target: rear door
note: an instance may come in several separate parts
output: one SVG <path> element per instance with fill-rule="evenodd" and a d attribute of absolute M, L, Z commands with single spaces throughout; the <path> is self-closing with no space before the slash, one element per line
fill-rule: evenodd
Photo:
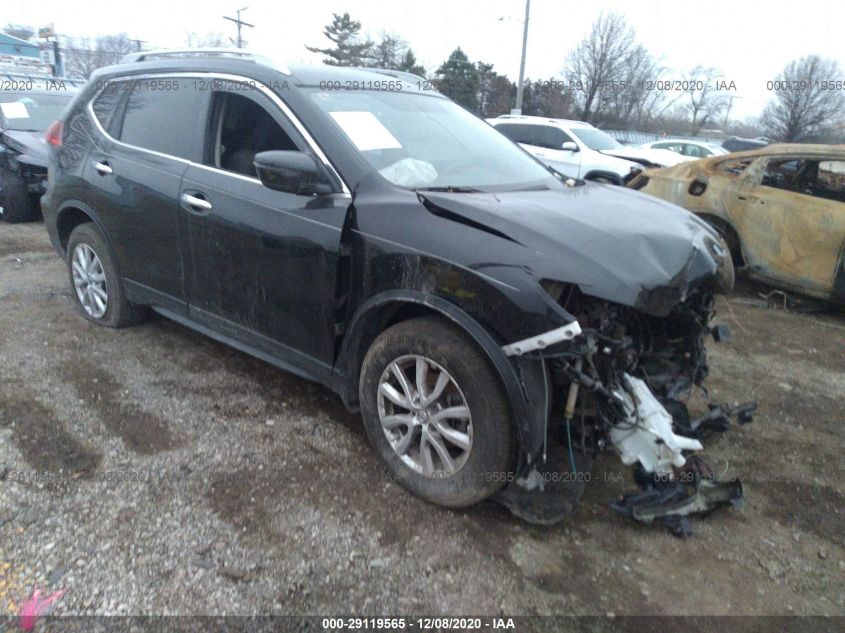
<path fill-rule="evenodd" d="M 184 277 L 180 247 L 178 197 L 182 178 L 191 160 L 199 160 L 203 130 L 199 115 L 203 95 L 195 90 L 192 79 L 168 76 L 112 81 L 91 105 L 102 131 L 100 142 L 90 154 L 84 170 L 84 178 L 90 186 L 91 201 L 105 227 L 107 235 L 116 253 L 122 275 L 127 279 L 127 293 L 132 298 L 182 312 L 186 311 Z"/>
<path fill-rule="evenodd" d="M 334 350 L 334 306 L 341 231 L 351 199 L 348 194 L 305 196 L 275 191 L 263 186 L 256 176 L 253 161 L 256 153 L 269 150 L 296 150 L 311 153 L 311 146 L 271 96 L 258 88 L 244 90 L 222 83 L 208 95 L 209 105 L 202 165 L 189 165 L 182 183 L 179 200 L 187 222 L 186 262 L 190 314 L 193 320 L 278 358 L 292 361 L 293 368 L 307 368 L 306 375 L 320 379 L 332 366 Z"/>
<path fill-rule="evenodd" d="M 749 267 L 760 275 L 819 294 L 829 294 L 833 287 L 836 266 L 845 238 L 845 161 L 784 156 L 768 159 L 752 185 L 738 192 L 734 208 L 735 226 L 742 238 Z"/>

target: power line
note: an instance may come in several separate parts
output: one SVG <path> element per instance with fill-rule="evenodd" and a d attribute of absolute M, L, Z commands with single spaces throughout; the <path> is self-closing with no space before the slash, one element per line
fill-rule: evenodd
<path fill-rule="evenodd" d="M 237 25 L 237 48 L 243 48 L 243 42 L 241 33 L 243 25 L 244 26 L 252 28 L 254 25 L 241 20 L 241 13 L 250 7 L 245 7 L 236 11 L 237 15 L 237 18 L 233 18 L 228 16 L 223 16 L 223 18 L 236 23 Z"/>

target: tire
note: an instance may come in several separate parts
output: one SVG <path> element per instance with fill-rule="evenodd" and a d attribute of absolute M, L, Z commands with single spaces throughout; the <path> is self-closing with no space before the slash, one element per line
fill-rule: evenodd
<path fill-rule="evenodd" d="M 112 253 L 100 231 L 93 223 L 84 223 L 75 227 L 69 236 L 66 259 L 71 290 L 77 307 L 84 318 L 93 323 L 109 327 L 120 328 L 143 321 L 146 315 L 146 308 L 131 303 L 126 298 L 124 287 Z M 84 283 L 77 287 L 76 274 Z M 106 297 L 94 291 L 97 287 L 104 292 Z M 81 266 L 80 256 L 84 262 L 88 262 L 88 266 Z M 92 288 L 90 294 L 86 291 L 87 286 Z M 94 295 L 99 296 L 100 302 L 94 299 Z M 78 275 L 81 267 L 84 274 Z"/>
<path fill-rule="evenodd" d="M 0 217 L 4 222 L 15 223 L 32 221 L 38 219 L 38 210 L 24 183 L 19 175 L 4 169 L 0 174 L 0 206 L 1 212 Z"/>
<path fill-rule="evenodd" d="M 433 503 L 453 508 L 470 506 L 493 494 L 512 476 L 516 448 L 508 405 L 501 384 L 487 360 L 470 337 L 446 319 L 435 317 L 423 317 L 402 322 L 387 329 L 378 337 L 367 352 L 361 369 L 359 398 L 366 431 L 371 444 L 382 459 L 391 475 L 408 490 Z M 408 400 L 394 371 L 394 364 L 410 383 L 411 397 L 418 395 L 416 380 L 419 366 L 417 357 L 424 357 L 427 379 L 423 386 L 427 396 L 433 397 L 441 380 L 444 387 L 436 401 L 418 409 L 396 405 L 396 395 L 406 404 Z M 453 468 L 449 469 L 440 449 L 444 449 Z M 446 409 L 457 415 L 444 417 L 442 413 Z M 394 388 L 392 392 L 385 387 L 382 391 L 383 383 Z M 425 460 L 426 451 L 432 459 Z M 468 419 L 463 415 L 468 408 Z"/>

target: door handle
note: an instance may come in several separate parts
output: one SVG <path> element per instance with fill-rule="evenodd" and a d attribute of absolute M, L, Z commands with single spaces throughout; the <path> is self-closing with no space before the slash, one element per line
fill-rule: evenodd
<path fill-rule="evenodd" d="M 183 193 L 181 196 L 181 200 L 189 211 L 197 213 L 206 213 L 212 209 L 212 203 L 203 197 L 198 197 L 203 195 L 201 194 L 195 195 L 187 193 Z"/>
<path fill-rule="evenodd" d="M 111 166 L 106 162 L 102 162 L 94 161 L 94 167 L 100 175 L 109 175 L 113 174 L 113 170 Z"/>

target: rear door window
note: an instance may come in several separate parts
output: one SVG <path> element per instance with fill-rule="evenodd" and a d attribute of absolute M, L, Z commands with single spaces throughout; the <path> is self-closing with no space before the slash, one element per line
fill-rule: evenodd
<path fill-rule="evenodd" d="M 495 127 L 515 142 L 530 145 L 537 145 L 538 142 L 535 128 L 539 126 L 519 124 L 500 124 Z"/>
<path fill-rule="evenodd" d="M 203 103 L 203 92 L 196 89 L 193 82 L 188 79 L 169 78 L 165 79 L 151 78 L 134 81 L 126 102 L 125 111 L 118 139 L 130 145 L 189 160 L 196 160 L 202 133 L 198 115 Z"/>

